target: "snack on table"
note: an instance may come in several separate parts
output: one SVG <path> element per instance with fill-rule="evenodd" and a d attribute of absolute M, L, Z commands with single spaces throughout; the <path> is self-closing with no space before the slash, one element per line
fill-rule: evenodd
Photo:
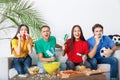
<path fill-rule="evenodd" d="M 84 73 L 88 76 L 96 74 L 104 73 L 108 71 L 107 69 L 103 68 L 99 68 L 96 70 L 92 70 L 85 72 Z"/>
<path fill-rule="evenodd" d="M 65 71 L 61 71 L 62 73 L 67 74 L 79 74 L 81 72 L 71 70 L 67 70 Z"/>
<path fill-rule="evenodd" d="M 57 76 L 63 78 L 67 78 L 77 76 L 83 76 L 84 74 L 78 71 L 68 70 L 64 71 L 62 71 L 58 73 L 57 72 Z"/>
<path fill-rule="evenodd" d="M 76 66 L 76 70 L 78 71 L 82 71 L 88 69 L 83 65 L 81 66 Z"/>
<path fill-rule="evenodd" d="M 103 68 L 99 68 L 96 70 L 92 70 L 89 68 L 84 67 L 86 66 L 78 66 L 77 65 L 76 70 L 81 72 L 85 74 L 86 76 L 90 76 L 91 75 L 103 73 L 109 71 L 107 69 Z"/>
<path fill-rule="evenodd" d="M 33 74 L 37 74 L 39 71 L 39 67 L 35 66 L 28 68 L 29 73 L 33 75 Z"/>

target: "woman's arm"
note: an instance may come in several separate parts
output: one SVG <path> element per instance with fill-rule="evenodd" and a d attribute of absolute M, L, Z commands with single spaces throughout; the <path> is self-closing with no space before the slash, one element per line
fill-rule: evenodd
<path fill-rule="evenodd" d="M 21 51 L 21 44 L 20 46 L 21 40 L 19 32 L 17 35 L 18 39 L 18 43 L 17 47 L 14 48 L 15 51 L 17 55 L 20 55 Z"/>
<path fill-rule="evenodd" d="M 32 53 L 32 46 L 29 42 L 27 46 L 28 46 L 28 49 L 29 53 Z"/>
<path fill-rule="evenodd" d="M 27 40 L 27 45 L 29 53 L 32 53 L 32 41 L 29 40 L 31 39 Z"/>
<path fill-rule="evenodd" d="M 62 47 L 62 56 L 65 56 L 66 53 L 66 49 L 64 44 Z"/>
<path fill-rule="evenodd" d="M 29 34 L 26 34 L 26 40 L 29 53 L 32 53 L 32 39 Z"/>
<path fill-rule="evenodd" d="M 15 51 L 17 55 L 20 55 L 21 51 L 20 39 L 18 39 L 18 43 L 17 47 L 14 48 Z"/>

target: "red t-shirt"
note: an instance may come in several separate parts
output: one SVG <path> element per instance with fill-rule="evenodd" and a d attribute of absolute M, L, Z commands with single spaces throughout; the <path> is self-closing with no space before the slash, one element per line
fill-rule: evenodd
<path fill-rule="evenodd" d="M 89 46 L 87 42 L 82 40 L 76 41 L 74 42 L 72 47 L 73 47 L 71 51 L 70 48 L 70 40 L 69 38 L 66 42 L 66 51 L 68 58 L 68 60 L 70 60 L 75 63 L 79 63 L 82 62 L 82 56 L 76 55 L 79 54 L 89 54 L 87 53 L 91 50 L 89 50 Z"/>

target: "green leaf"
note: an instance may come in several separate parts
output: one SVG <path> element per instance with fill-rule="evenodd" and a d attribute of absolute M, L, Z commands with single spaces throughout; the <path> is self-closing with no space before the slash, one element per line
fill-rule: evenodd
<path fill-rule="evenodd" d="M 8 3 L 12 2 L 13 3 L 19 1 L 17 0 L 0 0 L 0 3 Z"/>
<path fill-rule="evenodd" d="M 10 23 L 15 26 L 17 26 L 21 24 L 25 24 L 28 25 L 28 26 L 30 30 L 30 34 L 34 40 L 36 40 L 40 38 L 41 37 L 39 28 L 44 24 L 46 24 L 45 22 L 40 15 L 41 14 L 37 12 L 33 7 L 33 2 L 29 3 L 31 2 L 28 0 L 1 0 L 0 3 L 1 4 L 0 11 L 1 9 L 0 15 L 1 13 L 0 18 L 1 18 L 0 20 L 0 24 L 5 24 L 6 22 Z M 8 29 L 5 25 L 4 30 L 5 28 Z M 2 27 L 1 31 L 3 29 Z"/>

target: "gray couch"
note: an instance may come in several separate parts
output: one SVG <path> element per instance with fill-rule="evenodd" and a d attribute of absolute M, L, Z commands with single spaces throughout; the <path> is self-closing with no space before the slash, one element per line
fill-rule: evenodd
<path fill-rule="evenodd" d="M 16 70 L 14 68 L 13 69 L 11 64 L 12 62 L 12 57 L 2 57 L 4 58 L 0 58 L 0 70 L 1 68 L 0 73 L 0 80 L 8 80 L 17 74 Z M 63 57 L 62 58 L 61 51 L 60 49 L 56 49 L 56 54 L 58 55 L 56 55 L 58 59 L 61 63 L 65 63 L 65 62 L 67 58 L 67 56 Z M 34 52 L 30 55 L 32 58 L 32 64 L 35 65 L 36 65 L 36 61 L 37 57 L 35 53 L 35 51 L 32 51 Z M 120 65 L 120 49 L 116 50 L 116 51 L 113 56 L 117 58 L 119 61 L 119 67 Z M 102 68 L 100 67 L 105 68 L 109 70 L 110 68 L 110 65 L 106 64 L 100 64 L 99 63 L 98 68 Z M 108 80 L 110 80 L 110 75 L 109 71 L 107 73 L 103 73 L 106 75 L 107 79 Z M 120 80 L 120 74 L 118 75 L 119 77 Z M 118 72 L 120 73 L 120 68 Z"/>

